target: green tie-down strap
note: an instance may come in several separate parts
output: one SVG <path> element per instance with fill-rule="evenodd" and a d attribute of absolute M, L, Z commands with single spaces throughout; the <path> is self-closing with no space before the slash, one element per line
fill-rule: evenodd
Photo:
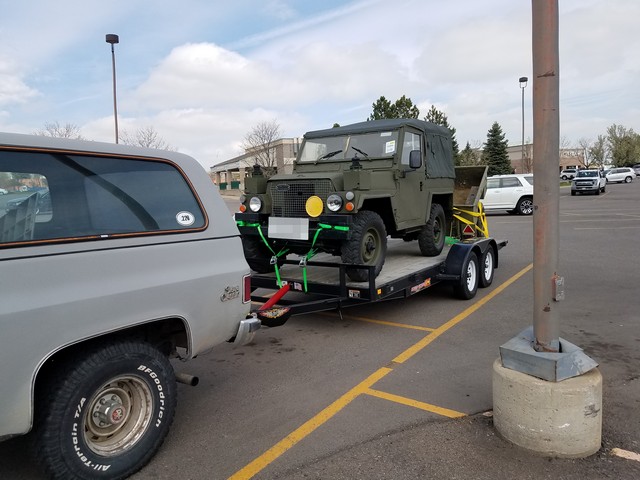
<path fill-rule="evenodd" d="M 282 283 L 280 275 L 279 270 L 277 259 L 281 256 L 285 254 L 289 250 L 284 247 L 277 253 L 272 249 L 262 231 L 260 223 L 248 223 L 240 220 L 236 221 L 238 227 L 255 227 L 264 243 L 272 254 L 271 262 L 274 266 L 276 277 L 277 284 L 279 288 L 282 288 Z"/>
<path fill-rule="evenodd" d="M 311 247 L 309 251 L 301 260 L 300 264 L 303 269 L 303 282 L 305 294 L 308 290 L 307 285 L 307 261 L 311 259 L 318 252 L 314 248 L 316 242 L 319 235 L 321 231 L 326 230 L 334 229 L 340 231 L 349 231 L 349 226 L 333 226 L 328 224 L 318 223 L 318 228 L 313 238 Z"/>

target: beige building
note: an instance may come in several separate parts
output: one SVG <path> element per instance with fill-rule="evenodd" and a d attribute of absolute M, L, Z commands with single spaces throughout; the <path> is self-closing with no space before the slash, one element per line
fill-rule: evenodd
<path fill-rule="evenodd" d="M 222 190 L 233 190 L 240 191 L 244 190 L 244 180 L 249 174 L 256 162 L 255 155 L 248 151 L 243 154 L 210 167 L 210 175 L 215 184 Z M 275 159 L 277 173 L 291 173 L 295 159 L 303 138 L 283 138 L 275 141 L 272 154 Z"/>
<path fill-rule="evenodd" d="M 531 173 L 533 170 L 533 145 L 529 143 L 524 145 L 524 149 L 519 145 L 511 146 L 507 147 L 507 152 L 515 173 Z M 559 172 L 565 168 L 570 167 L 580 168 L 584 166 L 584 149 L 580 148 L 568 148 L 560 150 Z"/>

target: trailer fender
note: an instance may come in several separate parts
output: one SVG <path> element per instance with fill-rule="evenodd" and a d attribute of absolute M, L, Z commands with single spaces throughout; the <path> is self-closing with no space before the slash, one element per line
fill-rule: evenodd
<path fill-rule="evenodd" d="M 481 259 L 483 254 L 487 251 L 488 248 L 493 248 L 495 260 L 494 268 L 498 268 L 498 252 L 499 248 L 495 240 L 491 238 L 482 238 L 470 243 L 457 243 L 452 245 L 446 258 L 443 279 L 449 279 L 453 280 L 459 278 L 462 272 L 462 269 L 466 262 L 471 252 L 475 252 L 478 258 Z"/>

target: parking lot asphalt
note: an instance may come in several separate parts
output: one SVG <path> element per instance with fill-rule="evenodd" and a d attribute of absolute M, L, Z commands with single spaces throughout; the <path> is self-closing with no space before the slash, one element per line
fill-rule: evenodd
<path fill-rule="evenodd" d="M 260 330 L 251 346 L 238 349 L 229 345 L 178 367 L 201 378 L 201 384 L 194 388 L 181 385 L 177 416 L 166 443 L 150 464 L 131 478 L 139 480 L 164 479 L 431 479 L 639 479 L 640 471 L 640 300 L 637 295 L 638 269 L 637 236 L 640 231 L 640 181 L 627 185 L 610 185 L 605 195 L 570 197 L 568 189 L 560 189 L 560 274 L 566 278 L 566 299 L 556 305 L 561 312 L 561 336 L 584 349 L 598 364 L 604 380 L 602 449 L 595 455 L 581 459 L 561 459 L 538 456 L 513 445 L 499 437 L 492 424 L 491 366 L 500 345 L 532 323 L 532 217 L 497 213 L 488 217 L 491 235 L 510 242 L 500 253 L 500 263 L 493 285 L 468 302 L 453 300 L 447 287 L 439 285 L 403 300 L 295 317 L 282 327 Z M 0 479 L 41 479 L 23 452 L 27 440 L 17 439 L 0 444 Z"/>

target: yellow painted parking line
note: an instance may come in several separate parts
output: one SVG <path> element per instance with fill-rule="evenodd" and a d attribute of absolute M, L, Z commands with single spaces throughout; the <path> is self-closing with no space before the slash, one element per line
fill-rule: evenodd
<path fill-rule="evenodd" d="M 359 321 L 370 323 L 402 328 L 423 331 L 431 332 L 435 330 L 434 328 L 399 323 L 373 319 L 365 317 L 356 316 L 348 315 L 344 315 L 343 318 L 346 318 Z M 322 312 L 317 315 L 335 317 L 338 315 L 324 312 Z"/>
<path fill-rule="evenodd" d="M 391 367 L 382 367 L 302 425 L 254 460 L 231 476 L 228 480 L 248 480 L 261 471 L 287 451 L 308 436 L 347 406 L 360 395 L 375 391 L 370 388 L 386 375 L 393 371 L 392 366 L 396 363 L 402 363 L 420 351 L 438 337 L 470 315 L 532 269 L 534 264 L 530 264 L 502 284 L 489 294 L 455 317 L 436 329 L 411 347 L 406 350 L 390 363 Z M 401 399 L 402 397 L 394 396 L 394 398 Z"/>
<path fill-rule="evenodd" d="M 434 330 L 432 333 L 425 337 L 392 360 L 397 363 L 403 363 L 419 352 L 443 334 L 465 319 L 483 306 L 534 267 L 532 263 L 526 267 L 512 277 L 487 295 L 444 324 Z"/>
<path fill-rule="evenodd" d="M 368 388 L 393 370 L 384 366 L 375 372 L 362 382 L 342 396 L 305 423 L 253 461 L 230 477 L 229 480 L 249 479 L 258 473 L 280 456 L 334 416 L 361 394 L 365 393 Z"/>
<path fill-rule="evenodd" d="M 640 454 L 618 448 L 613 448 L 611 451 L 612 454 L 619 457 L 635 461 L 640 462 Z"/>
<path fill-rule="evenodd" d="M 458 418 L 466 416 L 466 414 L 449 409 L 437 406 L 389 393 L 373 389 L 368 389 L 365 393 L 372 396 L 397 403 L 416 408 L 440 415 L 450 418 Z"/>

